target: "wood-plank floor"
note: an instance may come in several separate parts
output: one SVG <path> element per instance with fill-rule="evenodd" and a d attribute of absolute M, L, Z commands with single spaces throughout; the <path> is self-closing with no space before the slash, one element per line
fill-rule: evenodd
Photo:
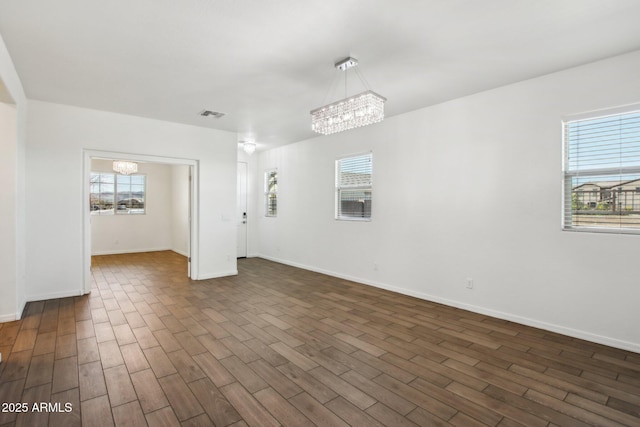
<path fill-rule="evenodd" d="M 148 426 L 306 426 L 537 426 L 640 425 L 640 355 L 555 334 L 260 259 L 239 259 L 239 276 L 196 282 L 187 280 L 185 258 L 168 252 L 93 257 L 94 290 L 87 296 L 29 303 L 22 321 L 0 324 L 0 404 L 0 425 L 103 426 L 121 425 Z"/>

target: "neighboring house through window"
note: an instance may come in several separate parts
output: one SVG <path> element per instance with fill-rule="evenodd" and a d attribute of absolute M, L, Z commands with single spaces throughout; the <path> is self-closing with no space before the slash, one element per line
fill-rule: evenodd
<path fill-rule="evenodd" d="M 336 219 L 343 220 L 370 220 L 372 212 L 372 153 L 365 154 L 340 158 L 336 162 Z"/>
<path fill-rule="evenodd" d="M 144 214 L 146 209 L 146 175 L 123 175 L 111 173 L 95 172 L 91 172 L 90 195 L 90 209 L 92 215 L 136 214 Z"/>
<path fill-rule="evenodd" d="M 564 122 L 564 183 L 563 226 L 565 230 L 615 232 L 620 233 L 640 233 L 640 142 L 640 106 L 584 116 Z"/>
<path fill-rule="evenodd" d="M 276 169 L 265 172 L 265 216 L 270 217 L 277 217 L 277 201 L 278 179 L 278 173 Z"/>

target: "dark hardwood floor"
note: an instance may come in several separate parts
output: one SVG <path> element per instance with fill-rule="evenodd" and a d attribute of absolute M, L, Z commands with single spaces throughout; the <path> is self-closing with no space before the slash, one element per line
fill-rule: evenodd
<path fill-rule="evenodd" d="M 87 296 L 28 303 L 22 321 L 0 324 L 0 403 L 0 425 L 103 426 L 119 425 L 148 426 L 277 426 L 415 426 L 640 426 L 640 355 L 551 333 L 260 259 L 239 259 L 239 276 L 196 282 L 187 279 L 185 258 L 168 252 L 93 257 L 94 290 Z"/>

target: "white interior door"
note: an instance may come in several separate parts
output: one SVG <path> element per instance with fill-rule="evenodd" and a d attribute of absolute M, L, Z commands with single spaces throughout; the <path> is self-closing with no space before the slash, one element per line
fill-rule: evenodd
<path fill-rule="evenodd" d="M 237 173 L 237 212 L 236 216 L 237 222 L 237 257 L 239 258 L 247 256 L 247 176 L 247 163 L 243 162 L 238 162 Z"/>

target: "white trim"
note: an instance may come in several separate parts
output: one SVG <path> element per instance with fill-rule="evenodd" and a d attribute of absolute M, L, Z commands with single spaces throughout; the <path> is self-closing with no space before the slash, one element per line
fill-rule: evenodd
<path fill-rule="evenodd" d="M 105 160 L 124 159 L 142 162 L 168 164 L 177 165 L 193 165 L 197 163 L 197 160 L 185 158 L 181 158 L 167 157 L 151 155 L 131 153 L 115 152 L 98 150 L 84 149 L 85 152 L 90 154 L 90 157 Z"/>
<path fill-rule="evenodd" d="M 18 309 L 16 313 L 16 319 L 14 320 L 19 320 L 21 319 L 28 300 L 27 301 L 26 295 L 25 297 L 18 305 Z"/>
<path fill-rule="evenodd" d="M 18 303 L 18 307 L 16 313 L 11 314 L 0 315 L 0 323 L 10 322 L 20 320 L 24 311 L 25 307 L 27 303 L 27 299 L 24 299 L 22 302 Z"/>
<path fill-rule="evenodd" d="M 12 314 L 0 315 L 0 323 L 10 322 L 18 320 L 20 320 L 20 317 L 16 317 L 18 316 L 17 313 Z"/>
<path fill-rule="evenodd" d="M 81 281 L 82 285 L 81 291 L 90 292 L 92 282 L 91 267 L 91 212 L 89 208 L 90 204 L 90 180 L 92 167 L 91 166 L 91 160 L 92 156 L 88 150 L 83 150 L 83 157 L 82 186 L 82 204 L 83 232 L 82 236 L 83 242 L 82 277 Z"/>
<path fill-rule="evenodd" d="M 640 343 L 636 343 L 617 339 L 541 321 L 517 315 L 512 313 L 508 313 L 444 298 L 391 285 L 342 274 L 302 264 L 263 255 L 257 255 L 260 257 L 272 261 L 339 278 L 414 297 L 424 300 L 434 302 L 453 307 L 458 308 L 504 320 L 511 321 L 522 325 L 529 326 L 596 343 L 621 349 L 640 353 Z"/>
<path fill-rule="evenodd" d="M 128 249 L 114 250 L 96 251 L 92 251 L 91 256 L 107 255 L 113 255 L 131 253 L 159 252 L 164 251 L 169 251 L 178 252 L 170 248 L 139 248 L 137 249 Z"/>
<path fill-rule="evenodd" d="M 608 228 L 600 227 L 578 226 L 565 226 L 561 231 L 572 232 L 580 232 L 602 234 L 627 235 L 636 235 L 640 234 L 640 229 L 626 228 Z"/>
<path fill-rule="evenodd" d="M 369 154 L 373 155 L 373 151 L 371 148 L 370 150 L 360 151 L 349 154 L 346 154 L 340 155 L 336 157 L 335 158 L 336 161 L 352 157 L 357 157 L 364 156 Z"/>
<path fill-rule="evenodd" d="M 218 278 L 232 276 L 238 275 L 238 271 L 237 269 L 235 270 L 230 270 L 226 272 L 221 272 L 213 274 L 209 274 L 209 275 L 205 274 L 201 276 L 199 276 L 194 280 L 205 280 Z"/>
<path fill-rule="evenodd" d="M 200 198 L 199 183 L 200 178 L 199 175 L 199 161 L 194 159 L 193 164 L 190 164 L 190 203 L 191 205 L 189 221 L 190 219 L 190 243 L 188 247 L 189 256 L 190 260 L 189 265 L 190 278 L 194 279 L 198 278 L 200 261 L 199 256 L 199 202 Z"/>
<path fill-rule="evenodd" d="M 185 257 L 187 258 L 189 257 L 188 252 L 175 249 L 166 249 Z"/>
<path fill-rule="evenodd" d="M 38 301 L 71 297 L 82 296 L 91 292 L 66 291 L 57 292 L 41 294 L 27 295 L 27 301 L 31 302 Z"/>
<path fill-rule="evenodd" d="M 609 108 L 598 109 L 580 113 L 570 114 L 563 115 L 561 118 L 563 125 L 569 122 L 598 118 L 627 113 L 631 113 L 635 111 L 640 111 L 640 103 L 632 103 L 615 107 Z"/>

